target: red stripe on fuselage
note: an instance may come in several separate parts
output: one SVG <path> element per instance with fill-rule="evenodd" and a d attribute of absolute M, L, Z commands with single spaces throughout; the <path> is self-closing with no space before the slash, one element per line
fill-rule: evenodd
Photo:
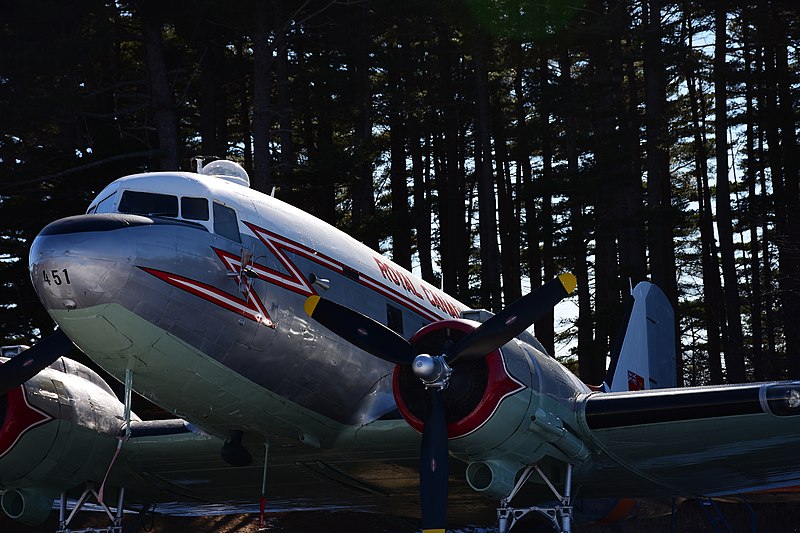
<path fill-rule="evenodd" d="M 254 262 L 245 266 L 261 280 L 306 297 L 317 293 L 287 254 L 295 254 L 350 279 L 406 308 L 423 318 L 432 322 L 446 318 L 393 288 L 305 245 L 287 239 L 275 233 L 248 222 L 243 222 L 272 253 L 288 274 Z M 245 299 L 234 296 L 211 285 L 178 275 L 150 268 L 140 267 L 145 271 L 170 284 L 242 316 L 275 328 L 274 324 L 257 294 L 251 290 L 247 277 L 241 275 L 241 258 L 231 253 L 211 247 L 229 272 L 237 274 L 234 279 L 237 285 L 245 284 Z M 459 310 L 456 306 L 426 287 L 421 285 L 422 293 L 426 295 L 430 304 L 448 315 L 458 315 Z M 418 291 L 412 291 L 418 298 L 422 298 Z"/>
<path fill-rule="evenodd" d="M 390 299 L 426 319 L 432 321 L 441 320 L 447 318 L 434 312 L 410 298 L 406 295 L 350 267 L 341 262 L 307 246 L 287 239 L 275 233 L 248 222 L 243 223 L 269 248 L 288 271 L 299 273 L 293 263 L 286 257 L 286 252 L 293 253 L 345 276 L 374 291 Z M 451 303 L 447 308 L 448 314 L 460 311 Z M 348 271 L 358 272 L 358 279 L 350 275 Z"/>
<path fill-rule="evenodd" d="M 138 267 L 144 271 L 174 286 L 235 313 L 275 329 L 275 325 L 257 294 L 248 287 L 246 299 L 234 296 L 211 285 L 174 274 L 146 267 Z"/>

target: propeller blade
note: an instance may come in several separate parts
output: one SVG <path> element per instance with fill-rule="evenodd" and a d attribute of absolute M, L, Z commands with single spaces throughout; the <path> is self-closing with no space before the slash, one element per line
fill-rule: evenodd
<path fill-rule="evenodd" d="M 420 489 L 422 526 L 423 532 L 445 532 L 448 492 L 448 446 L 447 427 L 443 403 L 440 389 L 429 389 L 429 395 L 430 403 L 423 431 L 420 459 Z"/>
<path fill-rule="evenodd" d="M 478 359 L 501 347 L 521 333 L 550 310 L 559 302 L 573 291 L 576 285 L 576 277 L 570 273 L 564 273 L 553 279 L 516 301 L 488 320 L 462 339 L 448 358 L 448 363 L 452 366 L 460 359 L 471 360 Z"/>
<path fill-rule="evenodd" d="M 341 337 L 357 347 L 384 360 L 395 364 L 410 365 L 416 355 L 412 345 L 403 337 L 384 325 L 370 318 L 344 306 L 317 296 L 311 296 L 305 301 L 304 308 L 308 315 Z"/>
<path fill-rule="evenodd" d="M 0 394 L 4 394 L 32 378 L 42 370 L 73 349 L 73 344 L 61 329 L 57 329 L 52 335 L 38 342 L 28 349 L 0 365 Z"/>

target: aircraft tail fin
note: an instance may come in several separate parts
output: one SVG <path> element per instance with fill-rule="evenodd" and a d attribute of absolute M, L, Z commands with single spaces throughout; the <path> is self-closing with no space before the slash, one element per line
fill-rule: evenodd
<path fill-rule="evenodd" d="M 633 304 L 629 308 L 629 315 L 624 333 L 617 342 L 621 342 L 617 357 L 612 356 L 611 366 L 609 370 L 610 384 L 606 388 L 612 392 L 676 387 L 677 382 L 676 375 L 676 355 L 674 331 L 674 311 L 666 296 L 660 288 L 650 282 L 641 282 L 632 290 Z"/>

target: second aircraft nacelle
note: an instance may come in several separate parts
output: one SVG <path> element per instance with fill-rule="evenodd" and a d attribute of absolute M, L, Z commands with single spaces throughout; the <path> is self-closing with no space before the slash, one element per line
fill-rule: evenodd
<path fill-rule="evenodd" d="M 449 450 L 454 456 L 468 463 L 467 479 L 473 489 L 494 498 L 505 498 L 513 489 L 517 473 L 527 465 L 535 463 L 548 456 L 572 463 L 579 463 L 589 457 L 589 450 L 570 428 L 575 424 L 574 405 L 576 397 L 590 390 L 563 366 L 528 343 L 515 339 L 483 358 L 472 361 L 461 361 L 454 366 L 449 385 L 442 393 L 448 425 Z M 397 366 L 394 373 L 394 394 L 400 413 L 415 430 L 422 432 L 428 394 L 409 366 Z M 435 355 L 445 353 L 463 337 L 481 324 L 472 321 L 452 319 L 433 323 L 423 328 L 410 339 L 417 352 Z"/>
<path fill-rule="evenodd" d="M 54 499 L 60 491 L 69 489 L 89 480 L 101 482 L 116 449 L 118 435 L 123 423 L 124 408 L 104 381 L 86 366 L 66 358 L 61 358 L 52 365 L 23 384 L 0 396 L 0 489 L 4 490 L 0 504 L 7 515 L 19 521 L 31 525 L 38 525 L 50 515 Z"/>

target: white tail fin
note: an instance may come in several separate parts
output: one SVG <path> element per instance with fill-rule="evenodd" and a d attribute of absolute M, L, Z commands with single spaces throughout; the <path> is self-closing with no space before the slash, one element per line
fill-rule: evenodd
<path fill-rule="evenodd" d="M 617 360 L 612 360 L 609 374 L 613 373 L 610 388 L 611 392 L 676 387 L 676 358 L 674 326 L 674 312 L 665 294 L 654 284 L 647 282 L 641 282 L 631 291 L 634 301 Z"/>

